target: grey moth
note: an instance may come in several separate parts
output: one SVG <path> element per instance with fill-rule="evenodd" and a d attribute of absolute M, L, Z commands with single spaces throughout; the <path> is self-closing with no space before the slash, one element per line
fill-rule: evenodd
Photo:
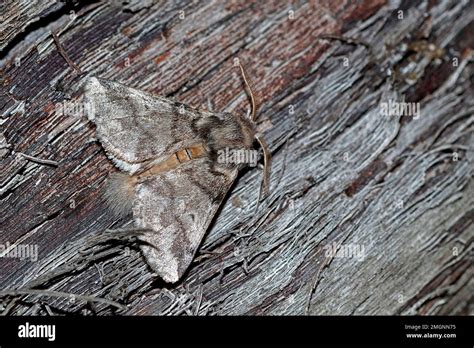
<path fill-rule="evenodd" d="M 239 65 L 252 99 L 252 117 L 228 113 L 214 113 L 198 110 L 164 97 L 154 95 L 108 80 L 92 77 L 85 81 L 84 98 L 94 111 L 88 117 L 96 126 L 97 137 L 109 157 L 120 171 L 109 176 L 105 197 L 113 213 L 120 215 L 132 214 L 136 227 L 145 231 L 137 237 L 143 242 L 141 249 L 148 264 L 164 281 L 171 283 L 177 282 L 187 270 L 215 214 L 244 164 L 219 160 L 219 155 L 224 151 L 253 151 L 254 141 L 258 141 L 263 149 L 265 161 L 263 187 L 268 192 L 270 156 L 267 145 L 255 128 L 255 102 L 243 68 Z"/>

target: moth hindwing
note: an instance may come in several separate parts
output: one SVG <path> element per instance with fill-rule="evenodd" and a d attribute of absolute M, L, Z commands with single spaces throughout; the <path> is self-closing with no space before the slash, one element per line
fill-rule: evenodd
<path fill-rule="evenodd" d="M 137 227 L 147 231 L 139 237 L 145 242 L 141 247 L 147 262 L 156 273 L 166 281 L 172 283 L 178 281 L 188 267 L 215 213 L 244 163 L 218 160 L 223 151 L 236 150 L 253 151 L 253 141 L 257 135 L 254 122 L 245 117 L 228 113 L 213 113 L 200 111 L 166 98 L 154 95 L 110 81 L 92 77 L 85 82 L 85 98 L 94 111 L 87 117 L 95 123 L 97 136 L 108 156 L 122 172 L 110 176 L 106 196 L 112 211 L 117 214 L 132 214 Z"/>

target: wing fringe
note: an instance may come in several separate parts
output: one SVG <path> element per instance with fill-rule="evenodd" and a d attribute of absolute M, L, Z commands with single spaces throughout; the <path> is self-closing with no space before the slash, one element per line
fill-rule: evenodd
<path fill-rule="evenodd" d="M 123 217 L 132 213 L 133 200 L 135 196 L 134 191 L 136 182 L 136 178 L 124 173 L 117 172 L 110 175 L 107 183 L 107 187 L 104 195 L 107 205 L 113 214 L 118 217 Z"/>

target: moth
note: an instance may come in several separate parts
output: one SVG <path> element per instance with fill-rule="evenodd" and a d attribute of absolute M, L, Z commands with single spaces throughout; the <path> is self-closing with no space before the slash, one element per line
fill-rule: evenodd
<path fill-rule="evenodd" d="M 252 111 L 249 117 L 231 113 L 214 113 L 195 109 L 170 99 L 141 91 L 116 82 L 94 77 L 87 78 L 84 90 L 85 102 L 92 106 L 93 113 L 89 113 L 88 117 L 96 126 L 97 136 L 107 155 L 121 171 L 109 177 L 105 197 L 113 213 L 123 216 L 132 213 L 136 227 L 144 231 L 137 237 L 142 241 L 141 250 L 149 266 L 167 283 L 177 282 L 188 268 L 215 214 L 244 164 L 218 160 L 223 151 L 236 150 L 251 151 L 256 141 L 263 148 L 264 166 L 262 186 L 266 196 L 269 187 L 270 153 L 266 143 L 255 124 L 256 103 L 243 67 L 239 64 L 242 76 L 251 96 Z"/>

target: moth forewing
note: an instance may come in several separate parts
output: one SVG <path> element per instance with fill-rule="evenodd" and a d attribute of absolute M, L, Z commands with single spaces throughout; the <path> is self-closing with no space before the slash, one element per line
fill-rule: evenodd
<path fill-rule="evenodd" d="M 127 173 L 111 175 L 105 195 L 113 213 L 122 215 L 132 213 L 137 227 L 148 230 L 139 237 L 145 243 L 142 248 L 144 255 L 152 269 L 167 282 L 175 282 L 179 280 L 190 264 L 203 237 L 217 210 L 243 164 L 230 161 L 217 162 L 218 152 L 227 149 L 252 149 L 257 129 L 253 121 L 244 117 L 228 113 L 205 113 L 186 106 L 184 115 L 180 104 L 169 99 L 148 94 L 114 82 L 92 78 L 86 85 L 85 92 L 86 100 L 94 105 L 95 113 L 90 119 L 96 124 L 98 138 L 109 156 L 117 166 Z"/>
<path fill-rule="evenodd" d="M 139 236 L 145 243 L 142 247 L 143 253 L 152 269 L 167 282 L 177 282 L 188 267 L 214 215 L 236 177 L 241 164 L 227 161 L 216 162 L 218 152 L 230 148 L 250 150 L 256 137 L 264 150 L 265 158 L 264 184 L 267 189 L 270 157 L 267 145 L 256 131 L 255 120 L 257 104 L 243 67 L 238 63 L 252 100 L 252 117 L 248 119 L 244 117 L 227 113 L 214 114 L 197 110 L 163 97 L 157 96 L 108 80 L 91 77 L 85 81 L 85 103 L 92 107 L 88 117 L 96 126 L 97 136 L 108 156 L 122 172 L 111 175 L 105 195 L 112 211 L 119 215 L 132 212 L 137 227 L 146 231 Z M 68 63 L 80 76 L 83 72 L 68 57 L 57 36 L 53 32 L 53 37 L 60 53 Z"/>

